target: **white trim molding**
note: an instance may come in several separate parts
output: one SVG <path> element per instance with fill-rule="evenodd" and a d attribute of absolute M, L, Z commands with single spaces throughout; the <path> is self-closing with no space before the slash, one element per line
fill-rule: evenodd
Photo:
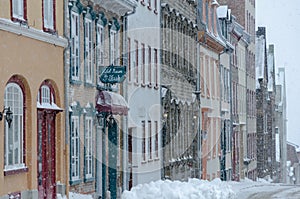
<path fill-rule="evenodd" d="M 26 25 L 21 25 L 23 24 L 13 22 L 7 19 L 2 19 L 4 18 L 0 19 L 0 30 L 2 30 L 13 33 L 19 35 L 20 35 L 40 41 L 55 45 L 57 46 L 64 47 L 64 48 L 68 46 L 68 40 L 60 36 L 55 35 L 44 32 L 42 30 L 38 30 L 33 28 L 31 28 Z"/>

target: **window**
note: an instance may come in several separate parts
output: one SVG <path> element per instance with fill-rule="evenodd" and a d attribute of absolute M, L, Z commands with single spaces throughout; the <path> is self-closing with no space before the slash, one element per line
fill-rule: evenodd
<path fill-rule="evenodd" d="M 129 37 L 128 40 L 128 80 L 131 81 L 131 41 Z"/>
<path fill-rule="evenodd" d="M 206 88 L 206 95 L 208 99 L 210 96 L 211 89 L 210 88 L 210 83 L 211 79 L 210 78 L 210 73 L 213 71 L 210 71 L 209 63 L 209 59 L 208 56 L 206 56 L 205 65 L 206 76 L 204 84 L 205 84 Z"/>
<path fill-rule="evenodd" d="M 44 103 L 49 103 L 49 104 L 51 103 L 50 96 L 50 88 L 48 86 L 44 85 L 41 87 L 41 102 Z"/>
<path fill-rule="evenodd" d="M 80 164 L 79 160 L 80 148 L 80 142 L 79 138 L 80 134 L 79 129 L 79 117 L 77 116 L 72 116 L 71 119 L 71 159 L 71 179 L 72 181 L 79 180 L 79 174 Z"/>
<path fill-rule="evenodd" d="M 24 114 L 23 92 L 21 88 L 18 84 L 14 83 L 8 83 L 5 89 L 4 99 L 4 103 L 5 107 L 9 107 L 13 113 L 13 119 L 10 128 L 8 126 L 6 122 L 4 122 L 5 138 L 5 170 L 12 170 L 25 167 L 24 159 L 23 155 L 23 151 L 25 151 L 23 147 L 24 139 L 23 135 L 24 133 L 24 118 L 23 114 Z"/>
<path fill-rule="evenodd" d="M 136 77 L 135 76 L 136 82 L 137 84 L 138 82 L 138 41 L 135 41 L 135 67 L 134 65 L 135 69 L 135 73 Z"/>
<path fill-rule="evenodd" d="M 97 36 L 97 66 L 103 66 L 104 62 L 104 51 L 103 47 L 104 39 L 104 27 L 101 25 L 97 24 L 97 34 L 96 32 Z"/>
<path fill-rule="evenodd" d="M 119 63 L 118 60 L 119 56 L 118 54 L 119 48 L 118 35 L 116 31 L 115 30 L 111 30 L 110 33 L 110 51 L 111 49 L 110 58 L 110 63 L 116 65 L 120 64 Z"/>
<path fill-rule="evenodd" d="M 201 92 L 201 96 L 204 97 L 205 95 L 205 89 L 204 91 L 205 86 L 204 83 L 205 85 L 204 76 L 205 78 L 204 69 L 204 59 L 202 54 L 200 57 L 200 77 L 201 83 L 200 81 Z"/>
<path fill-rule="evenodd" d="M 74 80 L 79 80 L 79 74 L 80 76 L 79 69 L 80 64 L 79 51 L 80 46 L 79 41 L 79 26 L 80 28 L 79 20 L 79 15 L 76 13 L 75 12 L 71 12 L 71 79 Z"/>
<path fill-rule="evenodd" d="M 155 157 L 158 158 L 159 150 L 158 152 L 159 148 L 158 142 L 159 144 L 158 136 L 158 123 L 159 122 L 155 121 Z"/>
<path fill-rule="evenodd" d="M 145 84 L 145 44 L 142 43 L 141 45 L 142 47 L 142 83 Z"/>
<path fill-rule="evenodd" d="M 142 158 L 144 162 L 146 159 L 146 137 L 145 132 L 146 134 L 145 129 L 145 121 L 142 121 Z"/>
<path fill-rule="evenodd" d="M 22 21 L 26 21 L 27 19 L 26 2 L 27 4 L 26 0 L 11 0 L 12 5 L 11 6 L 12 19 L 13 21 L 17 21 L 21 22 Z"/>
<path fill-rule="evenodd" d="M 152 71 L 151 64 L 152 59 L 151 61 L 151 46 L 148 46 L 148 81 L 150 86 L 152 81 L 151 80 L 152 77 L 151 76 Z"/>
<path fill-rule="evenodd" d="M 92 178 L 93 176 L 93 171 L 92 173 L 93 165 L 92 167 L 93 163 L 92 159 L 93 155 L 93 142 L 92 144 L 93 136 L 93 121 L 91 117 L 86 117 L 86 124 L 85 129 L 86 127 L 85 136 L 85 178 Z"/>
<path fill-rule="evenodd" d="M 155 77 L 154 75 L 155 81 L 154 79 L 155 83 L 155 86 L 158 86 L 158 53 L 157 49 L 154 49 L 154 62 L 155 66 L 154 64 L 155 70 Z"/>
<path fill-rule="evenodd" d="M 148 121 L 148 147 L 149 159 L 152 159 L 152 134 L 151 121 Z"/>
<path fill-rule="evenodd" d="M 48 31 L 50 32 L 55 30 L 55 0 L 43 0 L 43 25 L 44 31 Z"/>
<path fill-rule="evenodd" d="M 157 0 L 154 0 L 154 13 L 157 14 L 158 14 L 157 5 Z"/>
<path fill-rule="evenodd" d="M 85 75 L 87 84 L 88 83 L 92 83 L 92 77 L 93 71 L 92 73 L 93 61 L 93 51 L 92 34 L 92 22 L 91 20 L 86 18 L 85 21 L 85 71 L 86 75 Z"/>

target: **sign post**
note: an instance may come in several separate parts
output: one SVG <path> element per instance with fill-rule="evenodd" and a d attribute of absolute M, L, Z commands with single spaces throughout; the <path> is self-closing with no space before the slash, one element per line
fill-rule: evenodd
<path fill-rule="evenodd" d="M 102 194 L 104 198 L 106 198 L 107 182 L 109 182 L 109 190 L 111 193 L 111 198 L 115 199 L 117 196 L 117 159 L 116 159 L 118 151 L 116 150 L 118 137 L 117 130 L 117 124 L 114 119 L 112 115 L 111 116 L 110 121 L 107 128 L 105 122 L 102 131 L 103 131 L 102 146 L 102 154 L 106 154 L 106 152 L 108 146 L 108 156 L 109 158 L 107 163 L 106 159 L 106 155 L 103 155 L 102 162 L 103 160 L 102 169 Z M 112 84 L 120 83 L 124 81 L 126 76 L 125 77 L 126 71 L 126 67 L 122 66 L 116 66 L 110 65 L 104 69 L 100 76 L 100 81 L 105 84 L 108 84 L 108 87 L 105 87 L 105 90 L 110 90 Z M 109 115 L 108 113 L 105 113 L 103 117 L 104 121 L 106 121 Z M 108 180 L 106 180 L 106 169 L 108 166 Z M 109 143 L 107 147 L 106 141 L 106 136 L 108 135 Z M 106 135 L 106 127 L 109 133 Z M 108 165 L 105 164 L 108 163 Z"/>

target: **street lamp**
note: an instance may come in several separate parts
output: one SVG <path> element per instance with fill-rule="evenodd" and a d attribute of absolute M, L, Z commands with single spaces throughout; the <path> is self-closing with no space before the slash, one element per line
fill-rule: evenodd
<path fill-rule="evenodd" d="M 100 112 L 97 111 L 96 116 L 98 123 L 99 126 L 103 126 L 104 122 L 102 121 L 104 121 L 104 117 L 105 117 L 104 113 Z"/>
<path fill-rule="evenodd" d="M 10 108 L 10 107 L 5 108 L 5 106 L 2 112 L 0 112 L 0 121 L 2 121 L 3 117 L 4 116 L 5 116 L 5 120 L 7 121 L 9 129 L 11 127 L 11 123 L 13 118 L 13 114 Z"/>

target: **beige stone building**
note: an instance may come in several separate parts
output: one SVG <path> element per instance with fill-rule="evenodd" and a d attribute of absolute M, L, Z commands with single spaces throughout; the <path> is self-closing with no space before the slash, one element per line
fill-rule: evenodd
<path fill-rule="evenodd" d="M 120 81 L 104 82 L 100 80 L 101 74 L 108 66 L 112 66 L 110 71 L 117 67 L 121 70 L 126 71 L 127 59 L 125 58 L 127 49 L 124 37 L 127 20 L 125 15 L 133 13 L 137 1 L 131 0 L 97 0 L 93 1 L 81 0 L 65 0 L 65 34 L 70 44 L 66 50 L 65 55 L 65 62 L 66 108 L 66 130 L 68 133 L 67 140 L 70 144 L 69 162 L 66 166 L 69 172 L 70 192 L 84 194 L 91 194 L 95 196 L 104 198 L 108 197 L 115 198 L 121 194 L 122 186 L 126 180 L 123 172 L 124 158 L 127 150 L 120 150 L 126 147 L 127 125 L 126 120 L 126 116 L 128 112 L 128 106 L 124 98 L 121 94 L 124 90 Z"/>
<path fill-rule="evenodd" d="M 56 193 L 65 194 L 65 188 L 68 183 L 68 170 L 66 166 L 68 161 L 68 146 L 66 142 L 64 123 L 65 119 L 64 110 L 65 106 L 64 97 L 64 72 L 63 55 L 67 42 L 63 37 L 63 1 L 54 0 L 50 1 L 26 0 L 22 1 L 0 1 L 0 75 L 1 79 L 0 90 L 0 105 L 1 109 L 0 120 L 0 166 L 0 198 L 26 198 L 30 199 L 39 198 L 56 198 Z"/>

